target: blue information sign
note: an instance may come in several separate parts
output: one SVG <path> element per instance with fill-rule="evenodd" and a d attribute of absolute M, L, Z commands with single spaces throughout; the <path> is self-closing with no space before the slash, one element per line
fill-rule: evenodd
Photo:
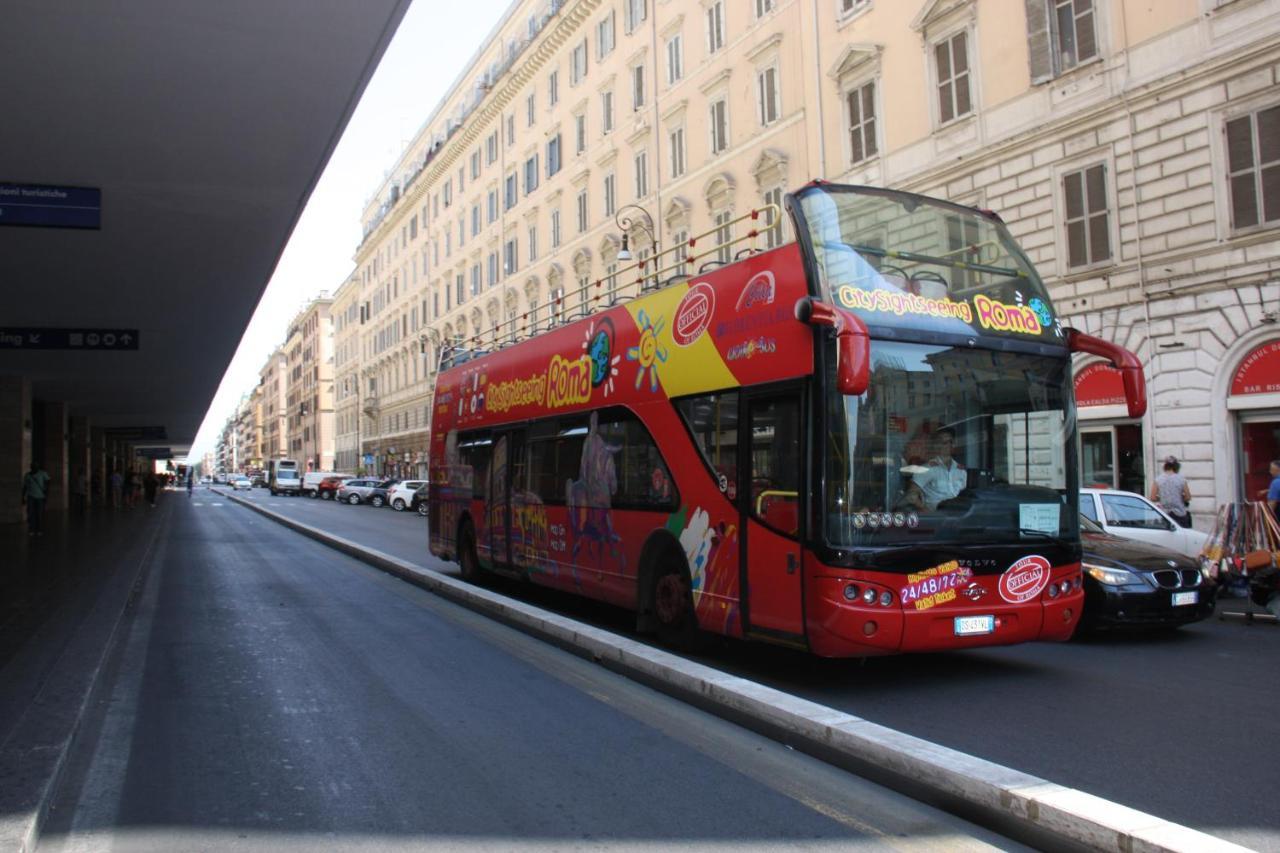
<path fill-rule="evenodd" d="M 100 229 L 101 190 L 96 188 L 63 187 L 59 186 L 0 183 L 0 226 L 19 226 L 94 229 Z"/>

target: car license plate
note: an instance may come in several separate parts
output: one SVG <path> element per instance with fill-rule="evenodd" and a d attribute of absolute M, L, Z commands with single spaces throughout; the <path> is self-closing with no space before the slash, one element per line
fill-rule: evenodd
<path fill-rule="evenodd" d="M 1198 600 L 1198 591 L 1189 591 L 1187 592 L 1178 592 L 1172 594 L 1172 606 L 1176 607 L 1180 606 L 1197 604 Z"/>
<path fill-rule="evenodd" d="M 964 636 L 988 634 L 994 632 L 994 616 L 990 615 L 983 616 L 968 616 L 954 617 L 954 632 L 956 636 Z"/>

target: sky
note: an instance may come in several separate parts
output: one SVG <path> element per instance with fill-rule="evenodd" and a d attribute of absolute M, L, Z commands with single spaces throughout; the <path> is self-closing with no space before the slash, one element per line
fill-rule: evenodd
<path fill-rule="evenodd" d="M 511 0 L 468 0 L 464 4 L 439 0 L 414 0 L 383 56 L 293 232 L 236 353 L 226 371 L 195 440 L 189 457 L 198 461 L 205 452 L 212 452 L 222 426 L 243 395 L 258 383 L 258 372 L 273 349 L 284 341 L 287 323 L 306 303 L 324 291 L 332 295 L 354 267 L 353 257 L 361 238 L 360 218 L 364 205 L 510 4 Z"/>

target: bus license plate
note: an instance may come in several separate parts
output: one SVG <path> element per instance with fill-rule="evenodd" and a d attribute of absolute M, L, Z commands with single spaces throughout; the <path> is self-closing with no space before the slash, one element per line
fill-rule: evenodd
<path fill-rule="evenodd" d="M 1180 606 L 1197 604 L 1198 600 L 1198 591 L 1189 591 L 1187 592 L 1178 592 L 1172 594 L 1172 606 L 1176 607 Z"/>
<path fill-rule="evenodd" d="M 988 634 L 994 632 L 994 616 L 986 615 L 984 616 L 963 616 L 954 618 L 954 631 L 956 636 L 964 636 Z"/>

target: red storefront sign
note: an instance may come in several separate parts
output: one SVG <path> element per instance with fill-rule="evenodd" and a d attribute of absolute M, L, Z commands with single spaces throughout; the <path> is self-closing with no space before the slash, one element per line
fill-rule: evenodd
<path fill-rule="evenodd" d="M 1255 348 L 1242 359 L 1233 377 L 1230 392 L 1231 396 L 1280 392 L 1280 341 L 1270 341 Z"/>
<path fill-rule="evenodd" d="M 1126 404 L 1126 400 L 1122 377 L 1119 371 L 1104 362 L 1095 362 L 1087 366 L 1074 376 L 1074 387 L 1077 405 L 1081 407 Z"/>

